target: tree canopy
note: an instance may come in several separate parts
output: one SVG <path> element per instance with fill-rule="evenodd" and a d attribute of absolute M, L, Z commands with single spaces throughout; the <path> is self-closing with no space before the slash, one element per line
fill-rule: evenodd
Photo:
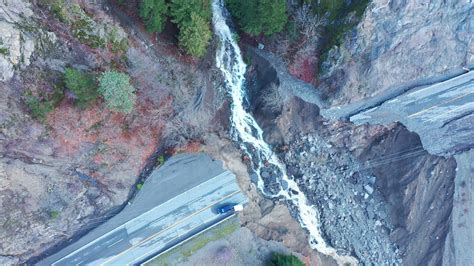
<path fill-rule="evenodd" d="M 206 51 L 209 41 L 211 37 L 211 31 L 209 30 L 209 26 L 205 19 L 193 11 L 191 14 L 191 19 L 181 30 L 179 36 L 179 44 L 190 54 L 197 57 L 202 57 Z"/>
<path fill-rule="evenodd" d="M 285 0 L 226 0 L 226 3 L 231 13 L 243 31 L 251 35 L 256 36 L 261 34 L 270 35 L 282 31 L 287 23 L 288 19 Z"/>
<path fill-rule="evenodd" d="M 269 266 L 304 266 L 304 263 L 297 257 L 293 255 L 289 255 L 273 252 L 271 258 L 267 261 L 266 265 Z"/>
<path fill-rule="evenodd" d="M 211 17 L 212 15 L 210 1 L 208 0 L 171 0 L 171 4 L 170 11 L 172 19 L 172 22 L 176 23 L 180 27 L 181 27 L 191 20 L 191 13 L 195 13 L 198 16 L 202 17 L 205 21 L 210 22 Z"/>
<path fill-rule="evenodd" d="M 172 22 L 177 24 L 179 31 L 179 45 L 188 53 L 194 56 L 200 57 L 204 55 L 205 53 L 211 37 L 210 22 L 212 13 L 211 12 L 210 0 L 171 0 L 170 12 L 172 18 Z"/>
<path fill-rule="evenodd" d="M 86 108 L 91 103 L 98 97 L 97 87 L 96 82 L 93 75 L 88 74 L 78 70 L 71 68 L 66 68 L 64 75 L 64 80 L 66 88 L 74 94 L 75 98 L 75 104 L 81 108 Z"/>
<path fill-rule="evenodd" d="M 168 10 L 168 5 L 165 0 L 142 0 L 140 4 L 139 15 L 144 21 L 145 27 L 148 32 L 162 32 L 164 28 L 166 22 Z"/>
<path fill-rule="evenodd" d="M 178 38 L 180 47 L 184 49 L 189 54 L 199 57 L 204 55 L 211 37 L 210 23 L 212 15 L 210 0 L 142 0 L 140 4 L 140 15 L 144 22 L 147 31 L 152 32 L 161 32 L 164 28 L 165 22 L 169 16 L 172 22 L 179 28 Z"/>
<path fill-rule="evenodd" d="M 136 97 L 134 93 L 135 91 L 134 87 L 130 83 L 130 78 L 127 74 L 114 71 L 107 71 L 103 72 L 99 79 L 99 91 L 103 96 L 108 108 L 114 111 L 125 113 L 130 113 L 133 109 Z"/>

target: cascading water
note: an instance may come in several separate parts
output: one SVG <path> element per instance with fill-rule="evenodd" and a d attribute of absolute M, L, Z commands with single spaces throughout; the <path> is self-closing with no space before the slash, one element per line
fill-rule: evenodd
<path fill-rule="evenodd" d="M 257 180 L 257 186 L 266 197 L 283 197 L 297 209 L 300 224 L 310 232 L 310 245 L 321 253 L 331 256 L 340 264 L 348 264 L 357 265 L 357 260 L 350 256 L 339 255 L 335 249 L 326 244 L 320 233 L 319 215 L 315 206 L 309 205 L 306 197 L 300 190 L 296 182 L 288 178 L 285 167 L 274 153 L 271 148 L 263 139 L 263 132 L 251 114 L 244 108 L 245 92 L 245 79 L 246 65 L 243 61 L 240 50 L 226 21 L 228 15 L 221 0 L 213 0 L 212 6 L 214 31 L 220 40 L 220 45 L 217 50 L 216 61 L 217 66 L 222 72 L 224 79 L 224 85 L 231 97 L 231 130 L 232 138 L 249 157 Z M 269 178 L 274 180 L 270 186 Z M 265 176 L 265 181 L 261 176 Z"/>

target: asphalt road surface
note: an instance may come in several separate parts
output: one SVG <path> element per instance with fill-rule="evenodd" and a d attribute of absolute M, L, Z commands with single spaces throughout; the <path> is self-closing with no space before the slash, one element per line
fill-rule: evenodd
<path fill-rule="evenodd" d="M 215 206 L 228 202 L 241 203 L 247 201 L 237 185 L 235 175 L 229 171 L 223 169 L 221 163 L 203 154 L 197 155 L 178 155 L 169 160 L 149 177 L 131 204 L 118 214 L 74 243 L 55 254 L 39 262 L 38 265 L 128 265 L 137 264 L 156 253 L 184 240 L 189 236 L 225 218 L 227 215 L 220 215 L 215 212 Z"/>

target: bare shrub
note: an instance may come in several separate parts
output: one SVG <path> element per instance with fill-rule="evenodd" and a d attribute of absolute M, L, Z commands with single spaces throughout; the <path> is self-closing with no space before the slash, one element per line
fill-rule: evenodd
<path fill-rule="evenodd" d="M 212 113 L 207 108 L 203 108 L 198 111 L 193 110 L 192 107 L 189 107 L 177 114 L 172 118 L 167 120 L 165 128 L 165 136 L 167 136 L 167 144 L 171 146 L 181 146 L 191 141 L 202 140 L 204 135 L 211 130 L 210 121 L 212 118 Z"/>
<path fill-rule="evenodd" d="M 278 40 L 275 47 L 276 49 L 277 54 L 279 55 L 287 66 L 289 63 L 288 56 L 289 58 L 290 50 L 290 41 L 287 39 L 286 39 L 283 38 Z"/>
<path fill-rule="evenodd" d="M 167 121 L 166 123 L 164 135 L 166 135 L 167 145 L 172 146 L 181 146 L 192 140 L 198 139 L 199 135 L 195 129 L 185 121 L 178 116 L 177 116 Z"/>
<path fill-rule="evenodd" d="M 318 38 L 321 28 L 324 24 L 324 19 L 319 16 L 312 11 L 310 5 L 304 4 L 303 6 L 295 11 L 294 19 L 297 24 L 299 29 L 304 36 L 309 39 Z"/>

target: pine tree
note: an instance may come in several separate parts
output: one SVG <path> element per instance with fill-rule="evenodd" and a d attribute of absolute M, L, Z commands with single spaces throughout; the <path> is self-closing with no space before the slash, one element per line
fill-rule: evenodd
<path fill-rule="evenodd" d="M 286 0 L 226 0 L 226 3 L 230 11 L 244 32 L 254 36 L 261 34 L 270 35 L 282 31 L 286 24 L 288 19 L 286 12 Z"/>
<path fill-rule="evenodd" d="M 209 0 L 171 0 L 170 12 L 172 18 L 172 22 L 177 24 L 179 31 L 179 45 L 188 53 L 194 56 L 200 57 L 203 56 L 206 51 L 211 35 L 210 26 L 211 12 L 211 8 Z"/>
<path fill-rule="evenodd" d="M 140 4 L 140 8 L 139 13 L 140 16 L 144 21 L 147 32 L 162 32 L 164 28 L 166 22 L 168 10 L 168 5 L 165 0 L 142 0 Z"/>
<path fill-rule="evenodd" d="M 211 32 L 209 28 L 209 23 L 205 19 L 194 12 L 192 12 L 190 17 L 190 21 L 181 27 L 179 35 L 179 42 L 180 46 L 186 50 L 190 54 L 194 56 L 199 57 L 203 56 L 206 51 L 209 41 L 211 37 Z"/>
<path fill-rule="evenodd" d="M 241 13 L 241 17 L 240 21 L 242 22 L 243 30 L 251 35 L 255 35 L 253 36 L 259 35 L 262 31 L 261 23 L 260 22 L 261 18 L 259 17 L 258 10 L 258 1 L 252 0 L 243 0 L 240 4 Z M 239 5 L 239 1 L 237 0 L 237 4 Z"/>
<path fill-rule="evenodd" d="M 96 82 L 94 77 L 91 75 L 72 68 L 66 68 L 64 75 L 64 79 L 65 85 L 68 90 L 74 94 L 75 98 L 75 103 L 78 107 L 83 108 L 88 107 L 91 103 L 97 99 L 98 95 Z"/>
<path fill-rule="evenodd" d="M 285 26 L 287 22 L 286 7 L 286 0 L 260 0 L 258 12 L 258 15 L 261 19 L 261 31 L 266 35 L 271 35 L 278 32 L 282 31 Z"/>
<path fill-rule="evenodd" d="M 172 22 L 176 23 L 179 29 L 180 28 L 191 20 L 191 13 L 193 12 L 204 19 L 206 21 L 210 21 L 212 15 L 211 11 L 210 0 L 171 0 L 170 12 L 172 17 Z"/>
<path fill-rule="evenodd" d="M 100 76 L 99 83 L 100 83 L 98 91 L 101 93 L 106 103 L 108 108 L 112 110 L 125 113 L 129 113 L 132 111 L 135 101 L 136 97 L 134 93 L 135 91 L 134 87 L 130 83 L 130 78 L 127 74 L 114 71 L 106 71 Z"/>

